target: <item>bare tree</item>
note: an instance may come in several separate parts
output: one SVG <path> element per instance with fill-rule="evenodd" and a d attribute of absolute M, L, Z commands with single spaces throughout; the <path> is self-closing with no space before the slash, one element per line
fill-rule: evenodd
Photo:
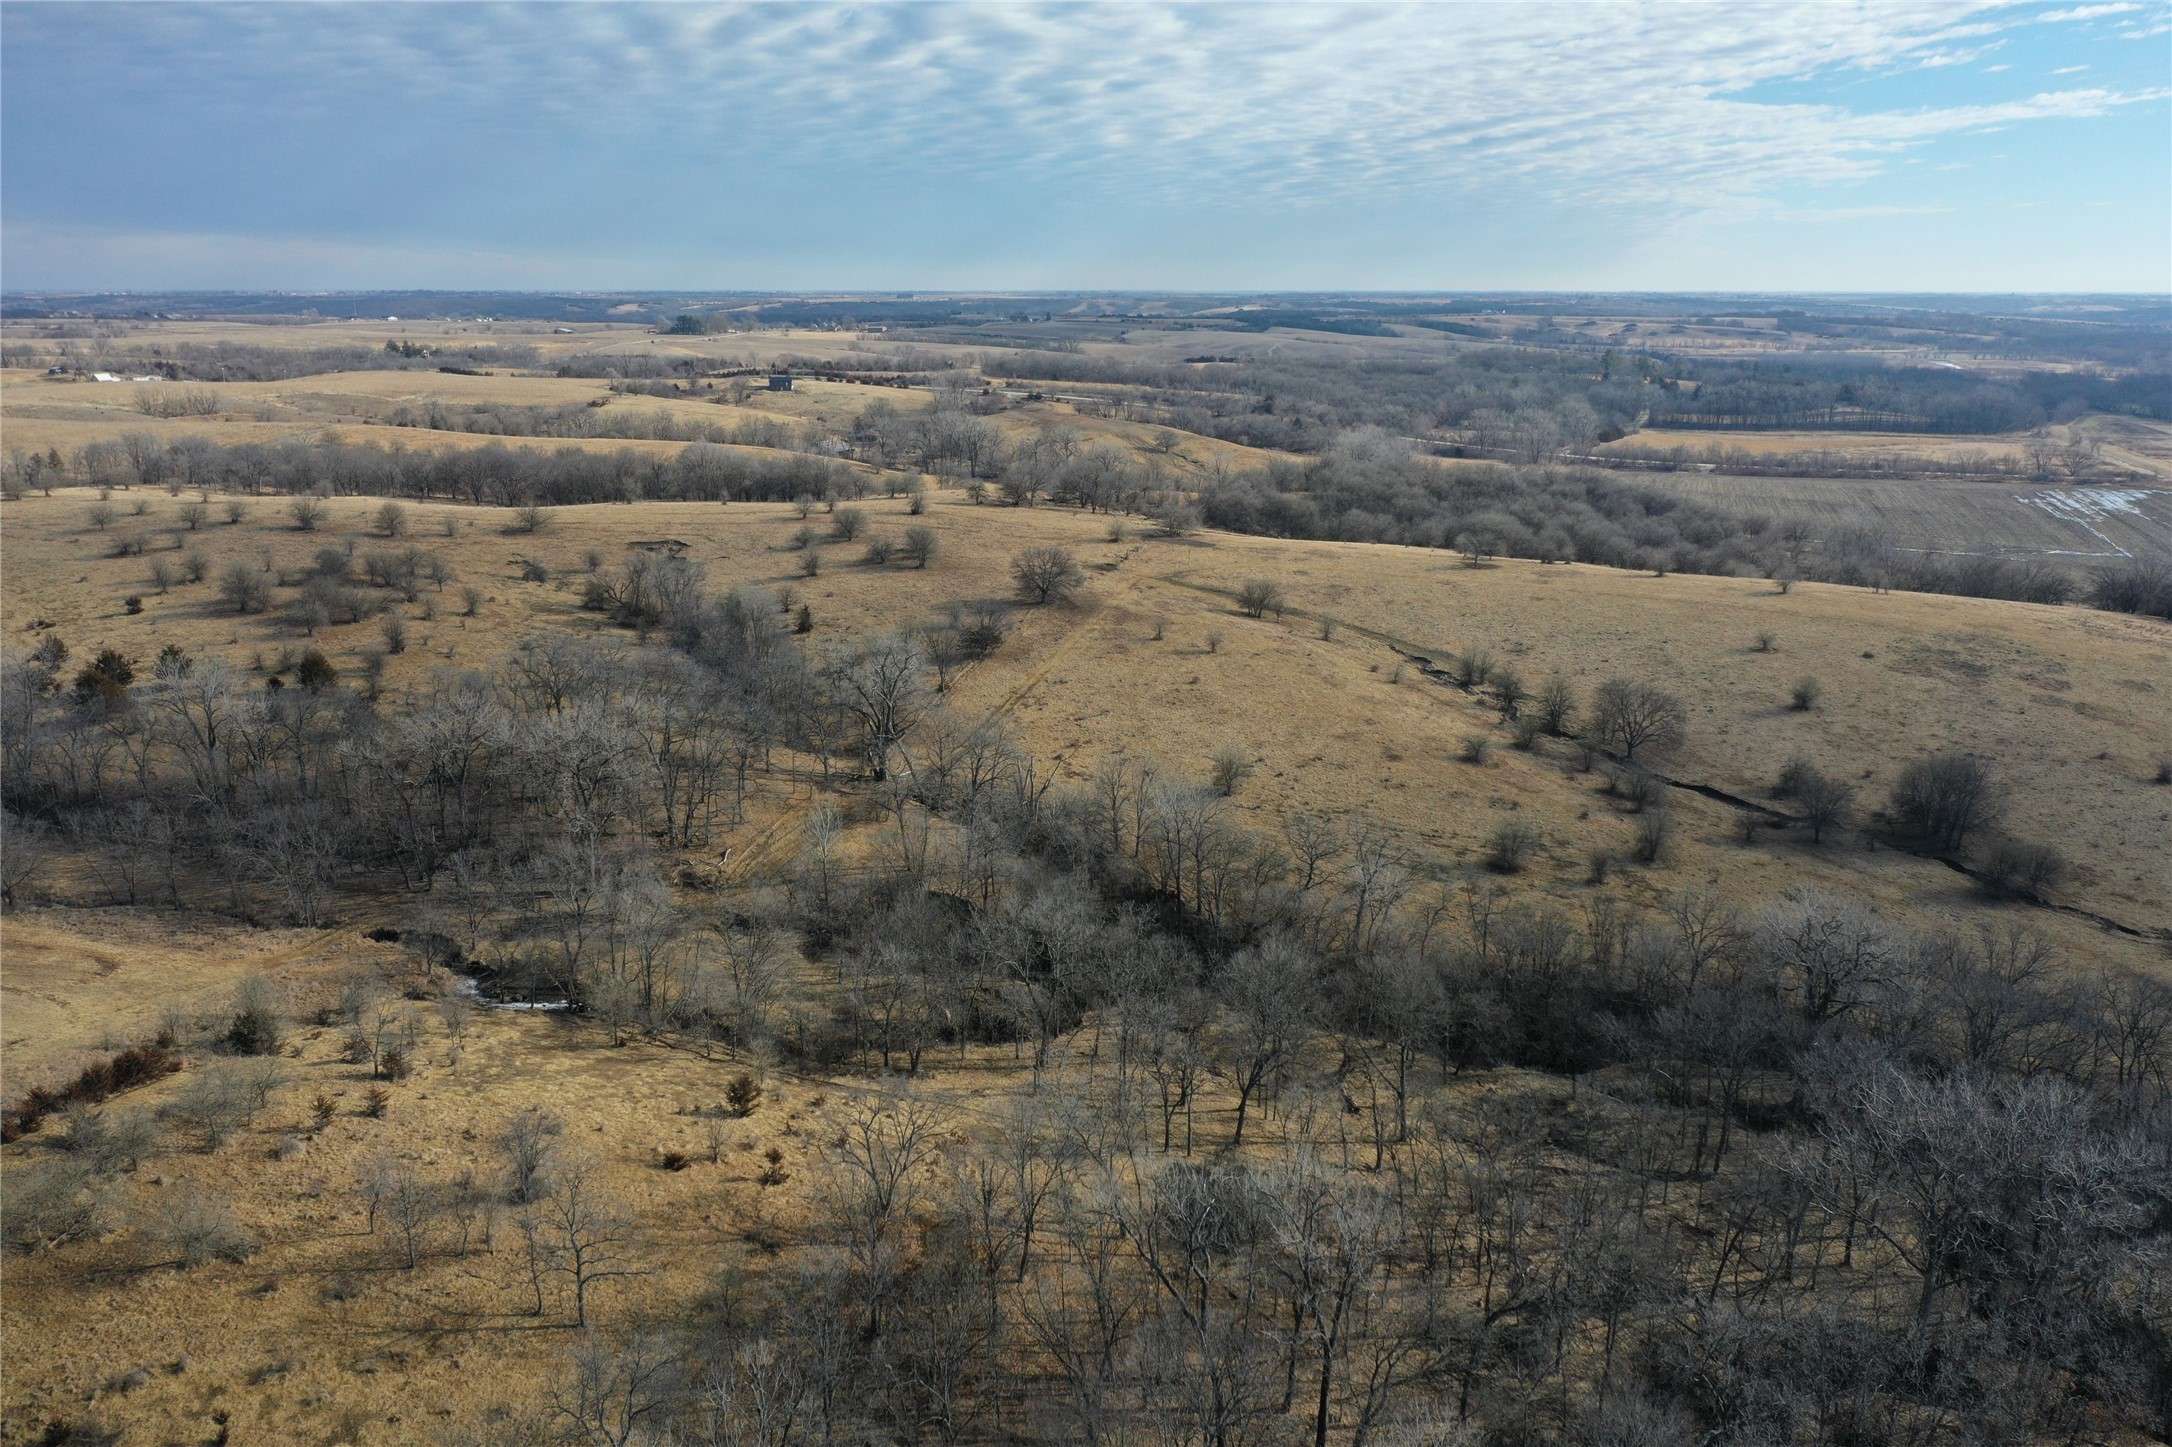
<path fill-rule="evenodd" d="M 1057 546 L 1040 546 L 1025 550 L 1014 556 L 1011 567 L 1017 590 L 1022 598 L 1037 604 L 1068 601 L 1084 582 L 1084 573 L 1068 551 Z"/>
<path fill-rule="evenodd" d="M 1652 686 L 1615 676 L 1602 683 L 1594 696 L 1591 729 L 1601 745 L 1632 761 L 1639 749 L 1663 753 L 1681 745 L 1686 733 L 1687 712 L 1678 697 Z"/>
<path fill-rule="evenodd" d="M 522 1220 L 534 1223 L 534 1234 L 547 1245 L 546 1268 L 566 1278 L 574 1296 L 574 1325 L 586 1328 L 592 1291 L 603 1282 L 639 1275 L 643 1270 L 635 1253 L 640 1240 L 631 1213 L 602 1187 L 592 1164 L 579 1158 L 561 1158 L 550 1180 L 548 1191 L 522 1208 Z"/>
<path fill-rule="evenodd" d="M 551 1164 L 565 1128 L 562 1118 L 538 1106 L 528 1106 L 509 1117 L 495 1139 L 505 1165 L 507 1198 L 516 1203 L 528 1203 L 548 1190 Z"/>
<path fill-rule="evenodd" d="M 1250 1109 L 1263 1093 L 1271 1093 L 1279 1078 L 1314 1033 L 1319 1016 L 1318 963 L 1293 939 L 1279 934 L 1233 957 L 1218 990 L 1229 1007 L 1229 1021 L 1216 1042 L 1223 1067 L 1238 1095 L 1232 1147 L 1241 1147 Z"/>
<path fill-rule="evenodd" d="M 1896 833 L 1944 853 L 1959 850 L 1971 836 L 1994 825 L 2004 813 L 2005 795 L 1985 762 L 1974 755 L 1940 752 L 1905 765 L 1890 795 L 1888 816 Z"/>

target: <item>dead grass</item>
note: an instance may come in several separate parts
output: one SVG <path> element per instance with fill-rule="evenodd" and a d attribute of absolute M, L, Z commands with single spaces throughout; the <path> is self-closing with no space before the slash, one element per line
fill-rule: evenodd
<path fill-rule="evenodd" d="M 1072 547 L 1090 579 L 1077 607 L 1023 610 L 1012 642 L 961 677 L 951 707 L 1002 712 L 1048 768 L 1075 781 L 1119 749 L 1199 779 L 1225 745 L 1257 765 L 1233 800 L 1245 823 L 1270 838 L 1287 809 L 1374 818 L 1397 835 L 1427 889 L 1482 880 L 1484 843 L 1505 822 L 1531 825 L 1539 846 L 1511 888 L 1577 912 L 1601 893 L 1643 902 L 1695 885 L 1750 911 L 1807 887 L 1859 894 L 1897 922 L 1962 929 L 2018 923 L 2045 931 L 2078 962 L 2167 969 L 2162 951 L 2062 913 L 1982 902 L 1958 873 L 1887 850 L 1739 843 L 1729 805 L 1677 790 L 1678 848 L 1661 867 L 1621 866 L 1604 888 L 1588 883 L 1592 849 L 1628 856 L 1634 825 L 1557 742 L 1464 763 L 1468 735 L 1509 739 L 1489 702 L 1427 679 L 1408 659 L 1482 646 L 1536 688 L 1558 669 L 1584 692 L 1613 673 L 1652 678 L 1690 703 L 1691 738 L 1668 774 L 1762 800 L 1781 764 L 1799 752 L 1877 802 L 1904 761 L 1938 747 L 1987 753 L 2014 787 L 2016 833 L 2062 847 L 2078 865 L 2062 899 L 2144 930 L 2172 925 L 2172 791 L 2145 782 L 2172 748 L 2172 628 L 2145 618 L 1840 588 L 1508 563 L 1472 570 L 1440 551 L 1231 537 L 1106 542 L 1107 519 L 1058 509 L 974 507 L 953 489 L 914 519 L 903 500 L 869 499 L 872 535 L 930 525 L 943 546 L 932 568 L 854 566 L 866 541 L 830 548 L 818 579 L 800 577 L 789 506 L 670 503 L 557 509 L 545 533 L 512 537 L 507 511 L 411 504 L 412 543 L 441 553 L 488 596 L 480 617 L 459 617 L 458 586 L 408 613 L 410 648 L 387 666 L 389 707 L 440 669 L 488 669 L 527 631 L 602 629 L 578 604 L 586 551 L 613 562 L 635 538 L 682 538 L 716 587 L 788 587 L 815 612 L 814 646 L 935 616 L 946 601 L 1007 595 L 1012 554 L 1043 542 Z M 97 1413 L 145 1441 L 204 1440 L 225 1411 L 235 1440 L 390 1443 L 440 1439 L 509 1397 L 534 1403 L 568 1340 L 562 1313 L 525 1315 L 513 1231 L 501 1215 L 488 1248 L 402 1270 L 364 1229 L 354 1174 L 374 1154 L 394 1152 L 434 1181 L 489 1168 L 489 1131 L 520 1105 L 553 1107 L 641 1217 L 655 1270 L 610 1297 L 614 1314 L 647 1300 L 683 1308 L 726 1264 L 751 1259 L 750 1229 L 798 1235 L 820 1193 L 818 1156 L 847 1086 L 771 1074 L 768 1100 L 711 1166 L 699 1117 L 745 1064 L 643 1041 L 612 1050 L 597 1030 L 541 1018 L 486 1013 L 459 1052 L 428 1013 L 421 1058 L 381 1121 L 360 1116 L 361 1070 L 340 1062 L 337 1029 L 299 1031 L 292 1084 L 258 1125 L 215 1155 L 164 1154 L 127 1182 L 123 1222 L 194 1185 L 228 1194 L 263 1250 L 249 1262 L 175 1271 L 126 1228 L 101 1241 L 11 1263 L 0 1315 L 8 1344 L 7 1441 L 33 1439 L 49 1416 Z M 248 973 L 267 973 L 303 999 L 341 971 L 394 954 L 358 934 L 399 901 L 346 901 L 330 931 L 255 931 L 209 919 L 119 910 L 27 910 L 0 923 L 1 1060 L 9 1092 L 150 1032 L 169 1003 L 209 1011 Z M 0 630 L 19 648 L 43 618 L 82 656 L 108 645 L 147 661 L 168 641 L 248 671 L 306 643 L 277 616 L 222 613 L 209 582 L 151 593 L 145 558 L 110 558 L 111 538 L 86 526 L 87 491 L 0 506 Z M 244 523 L 178 534 L 184 547 L 296 569 L 327 544 L 373 545 L 374 499 L 334 498 L 323 530 L 297 532 L 281 498 L 265 497 Z M 790 861 L 810 793 L 768 786 L 740 826 L 690 862 L 710 876 L 756 881 Z M 537 397 L 595 396 L 602 384 L 367 373 L 258 399 L 291 409 L 386 403 L 399 387 L 540 382 Z M 970 1127 L 1026 1081 L 1009 1051 L 994 1051 L 930 1083 Z M 32 428 L 292 427 L 215 419 L 162 424 L 136 414 L 63 415 L 67 397 L 25 402 L 8 378 L 10 443 Z M 819 385 L 757 407 L 832 408 L 911 394 Z M 1238 615 L 1232 594 L 1254 576 L 1278 581 L 1293 612 L 1257 620 Z M 380 641 L 374 623 L 327 629 L 318 640 L 344 672 Z M 791 1181 L 768 1191 L 751 1181 L 766 1146 L 783 1149 Z M 179 504 L 158 495 L 149 517 L 113 524 L 166 536 Z M 1789 687 L 1806 674 L 1824 685 L 1817 709 L 1790 709 Z M 311 1136 L 308 1103 L 320 1089 L 338 1102 L 332 1125 Z M 49 1149 L 35 1136 L 0 1153 L 9 1172 Z M 1128 444 L 1148 428 L 1064 416 Z M 122 1396 L 104 1386 L 140 1365 L 146 1383 Z M 421 439 L 358 420 L 339 434 Z M 520 582 L 519 557 L 542 561 L 551 581 Z M 187 1074 L 125 1102 L 155 1107 Z M 689 1170 L 659 1170 L 666 1149 L 693 1155 Z M 790 347 L 849 344 L 825 333 Z"/>

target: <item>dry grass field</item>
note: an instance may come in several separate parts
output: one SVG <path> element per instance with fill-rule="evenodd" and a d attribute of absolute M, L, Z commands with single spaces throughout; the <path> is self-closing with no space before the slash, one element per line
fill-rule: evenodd
<path fill-rule="evenodd" d="M 2165 969 L 2159 948 L 2051 910 L 1987 905 L 1952 871 L 1890 851 L 1739 843 L 1730 806 L 1685 793 L 1677 852 L 1660 868 L 1623 866 L 1604 891 L 1588 883 L 1589 850 L 1627 851 L 1630 823 L 1558 746 L 1515 752 L 1484 703 L 1424 677 L 1407 659 L 1481 645 L 1536 683 L 1557 668 L 1585 686 L 1615 672 L 1667 678 L 1692 701 L 1690 744 L 1667 773 L 1760 800 L 1784 759 L 1804 753 L 1878 797 L 1901 762 L 1935 746 L 1975 749 L 2007 762 L 2018 833 L 2055 840 L 2078 861 L 2070 902 L 2143 931 L 2167 926 L 2172 792 L 2145 782 L 2171 744 L 2172 632 L 2159 623 L 2059 609 L 1722 580 L 1510 563 L 1470 571 L 1436 552 L 1225 537 L 1107 542 L 1105 521 L 1051 509 L 975 507 L 948 493 L 927 514 L 945 546 L 929 570 L 833 566 L 804 581 L 783 544 L 799 518 L 785 506 L 660 504 L 564 509 L 542 535 L 512 540 L 490 510 L 416 508 L 417 537 L 490 588 L 482 617 L 414 619 L 415 643 L 391 664 L 394 697 L 438 668 L 487 667 L 523 632 L 598 626 L 575 606 L 583 551 L 661 535 L 686 540 L 716 586 L 794 586 L 820 619 L 813 643 L 930 616 L 945 600 L 1001 595 L 1008 556 L 1031 542 L 1070 545 L 1090 570 L 1078 607 L 1034 610 L 999 657 L 968 672 L 949 706 L 1004 713 L 1029 750 L 1075 781 L 1114 749 L 1200 775 L 1213 748 L 1235 745 L 1259 765 L 1236 802 L 1261 831 L 1292 807 L 1378 820 L 1443 887 L 1478 879 L 1481 842 L 1506 817 L 1534 823 L 1544 843 L 1514 891 L 1580 908 L 1602 892 L 1635 904 L 1697 886 L 1750 910 L 1806 888 L 1860 894 L 1890 918 L 1965 930 L 2020 921 L 2049 935 L 2077 961 Z M 136 1218 L 198 1186 L 227 1192 L 262 1250 L 247 1264 L 174 1271 L 138 1233 L 10 1265 L 5 1302 L 12 1442 L 52 1415 L 96 1415 L 150 1441 L 194 1440 L 222 1418 L 237 1443 L 429 1441 L 536 1399 L 508 1384 L 547 1380 L 564 1347 L 562 1299 L 534 1318 L 506 1218 L 478 1217 L 468 1249 L 406 1270 L 389 1227 L 370 1233 L 350 1184 L 366 1161 L 387 1152 L 439 1177 L 488 1172 L 490 1125 L 526 1104 L 554 1107 L 644 1228 L 643 1276 L 614 1288 L 613 1311 L 687 1300 L 735 1261 L 757 1272 L 802 1226 L 837 1111 L 857 1087 L 770 1074 L 771 1097 L 752 1119 L 722 1125 L 722 1163 L 709 1164 L 705 1116 L 742 1063 L 645 1042 L 613 1050 L 597 1028 L 487 1011 L 457 1041 L 432 1017 L 417 1066 L 380 1120 L 358 1114 L 366 1071 L 338 1059 L 337 1030 L 301 1030 L 288 1084 L 255 1126 L 214 1154 L 166 1153 L 127 1188 Z M 358 933 L 398 903 L 355 902 L 328 931 L 258 931 L 109 910 L 47 909 L 14 915 L 4 926 L 8 1085 L 148 1031 L 172 1007 L 213 1015 L 243 974 L 269 974 L 303 1015 L 349 969 L 398 956 Z M 83 650 L 109 644 L 144 658 L 168 641 L 250 668 L 295 641 L 272 620 L 231 618 L 185 588 L 128 618 L 115 605 L 143 563 L 106 558 L 81 528 L 79 495 L 12 503 L 0 516 L 9 636 L 35 611 Z M 326 533 L 297 534 L 265 498 L 247 523 L 208 529 L 203 547 L 282 560 L 366 529 L 372 501 L 337 498 Z M 959 1133 L 989 1126 L 1024 1078 L 1006 1051 L 925 1088 L 956 1109 Z M 789 859 L 797 819 L 771 806 L 711 850 Z M 1254 575 L 1280 579 L 1298 616 L 1239 617 L 1227 594 Z M 1826 684 L 1816 711 L 1786 708 L 1788 682 L 1807 672 Z M 520 584 L 507 565 L 514 552 L 541 557 L 561 581 Z M 344 668 L 375 631 L 355 626 L 323 640 Z M 757 1185 L 758 1149 L 782 1148 L 788 1182 Z M 330 1127 L 309 1128 L 307 1103 L 322 1091 L 338 1104 Z M 903 503 L 872 501 L 875 532 L 902 528 Z M 1501 744 L 1484 766 L 1462 760 L 1473 733 Z M 155 1108 L 179 1080 L 125 1098 L 127 1108 Z M 6 1149 L 10 1166 L 51 1148 L 37 1137 Z M 683 1172 L 659 1168 L 667 1149 L 695 1158 Z"/>
<path fill-rule="evenodd" d="M 2080 972 L 2130 968 L 2172 981 L 2172 789 L 2153 781 L 2172 758 L 2172 624 L 2081 609 L 1508 560 L 1470 568 L 1449 551 L 1225 535 L 1146 536 L 1138 519 L 972 502 L 959 487 L 934 487 L 923 514 L 876 494 L 858 541 L 826 543 L 811 578 L 793 534 L 829 520 L 787 504 L 651 502 L 552 508 L 541 532 L 516 533 L 513 510 L 410 501 L 404 540 L 450 564 L 449 582 L 397 607 L 407 644 L 384 662 L 382 709 L 403 710 L 442 673 L 491 672 L 522 639 L 550 633 L 631 637 L 581 606 L 587 576 L 646 540 L 682 543 L 712 592 L 761 587 L 810 610 L 812 650 L 939 619 L 948 604 L 1008 598 L 1014 554 L 1040 544 L 1071 549 L 1087 578 L 1073 604 L 1018 609 L 1016 630 L 993 657 L 963 669 L 943 702 L 954 715 L 997 717 L 1058 787 L 1081 786 L 1113 755 L 1202 781 L 1219 749 L 1254 766 L 1230 801 L 1238 821 L 1268 839 L 1295 810 L 1382 828 L 1407 858 L 1419 899 L 1448 905 L 1491 888 L 1581 918 L 1605 901 L 1640 910 L 1694 890 L 1750 915 L 1814 892 L 1857 898 L 1890 923 L 1921 931 L 2037 930 Z M 536 1315 L 512 1219 L 480 1198 L 418 1266 L 404 1261 L 393 1223 L 370 1220 L 354 1184 L 373 1162 L 401 1163 L 437 1181 L 490 1178 L 499 1123 L 529 1105 L 564 1116 L 567 1146 L 631 1209 L 641 1241 L 607 1289 L 613 1321 L 683 1308 L 728 1279 L 796 1271 L 827 1188 L 830 1145 L 859 1098 L 895 1083 L 812 1078 L 660 1034 L 621 1041 L 590 1020 L 422 1003 L 450 983 L 366 930 L 411 924 L 415 901 L 389 888 L 336 898 L 323 929 L 253 928 L 222 917 L 110 906 L 88 874 L 62 867 L 47 884 L 54 900 L 0 920 L 0 1080 L 9 1099 L 162 1031 L 212 1030 L 244 978 L 267 979 L 296 1025 L 266 1109 L 215 1151 L 175 1138 L 121 1185 L 113 1229 L 93 1242 L 8 1260 L 0 1323 L 8 1345 L 0 1443 L 38 1442 L 49 1421 L 98 1419 L 135 1442 L 386 1444 L 519 1436 L 566 1356 L 569 1301 L 554 1287 Z M 301 633 L 281 611 L 238 615 L 218 599 L 220 568 L 239 559 L 298 577 L 322 548 L 377 549 L 379 498 L 334 496 L 314 530 L 297 528 L 286 497 L 216 497 L 193 529 L 163 492 L 117 492 L 101 529 L 92 489 L 65 487 L 0 505 L 0 634 L 10 651 L 58 635 L 77 661 L 114 647 L 144 668 L 169 644 L 266 685 L 317 646 L 350 682 L 386 639 L 377 619 Z M 776 418 L 834 427 L 877 397 L 910 411 L 931 394 L 818 382 L 742 404 L 611 394 L 600 380 L 383 371 L 216 385 L 218 415 L 155 420 L 134 408 L 133 388 L 0 375 L 6 446 L 66 450 L 127 431 L 234 441 L 301 437 L 392 445 L 679 450 L 679 442 L 506 438 L 387 425 L 398 405 L 587 405 L 707 423 Z M 2164 546 L 2172 492 L 2066 494 L 1990 484 L 1748 478 L 1683 472 L 1638 479 L 1703 500 L 1882 526 L 1904 545 L 2111 554 Z M 1772 803 L 1780 767 L 1804 757 L 1878 807 L 1905 763 L 1938 749 L 1986 756 L 2012 797 L 2006 829 L 2072 860 L 2052 906 L 1990 901 L 1957 869 L 1862 839 L 1813 847 L 1787 831 L 1741 829 Z M 1585 698 L 1608 677 L 1654 680 L 1688 703 L 1688 741 L 1662 760 L 1678 832 L 1661 860 L 1629 863 L 1636 822 L 1565 739 L 1520 749 L 1491 701 L 1434 675 L 1466 651 L 1483 651 L 1535 689 L 1558 673 Z M 349 323 L 304 327 L 158 326 L 158 339 L 298 346 L 457 334 L 534 344 L 553 359 L 586 348 L 744 356 L 752 339 L 471 323 Z M 746 817 L 676 863 L 727 903 L 780 885 L 820 796 L 805 769 L 763 783 Z M 419 1045 L 379 1117 L 330 1011 L 343 981 L 365 969 L 409 984 Z M 1034 1074 L 1017 1050 L 974 1047 L 914 1089 L 946 1109 L 945 1163 L 998 1136 Z M 227 1195 L 257 1254 L 180 1271 L 149 1223 L 197 1190 Z M 1014 438 L 1052 419 L 1144 456 L 1155 429 L 1046 402 L 996 415 Z M 1188 434 L 1164 465 L 1188 474 L 1257 464 L 1265 453 Z M 940 547 L 929 567 L 859 562 L 870 537 L 897 539 L 910 525 L 932 528 Z M 1485 868 L 1487 841 L 1509 820 L 1536 831 L 1534 858 L 1510 879 Z M 158 1110 L 218 1061 L 199 1049 L 180 1074 L 117 1099 L 114 1110 Z M 2108 427 L 2107 442 L 2160 469 L 2172 460 L 2163 429 Z M 1380 340 L 1262 333 L 1228 347 L 1318 353 Z M 761 348 L 810 354 L 859 345 L 839 333 L 766 334 Z M 1443 1097 L 1520 1090 L 1522 1074 L 1502 1069 L 1440 1084 Z M 1081 1031 L 1051 1067 L 1059 1088 L 1100 1068 Z M 1253 578 L 1278 583 L 1287 606 L 1252 619 L 1233 600 Z M 54 1157 L 51 1127 L 0 1151 L 8 1173 Z M 744 1120 L 721 1110 L 728 1081 L 758 1073 L 766 1096 Z M 151 567 L 202 554 L 207 581 L 156 587 Z M 1220 1133 L 1234 1101 L 1217 1083 L 1198 1107 Z M 1270 1121 L 1247 1148 L 1264 1161 L 1285 1144 Z M 1802 677 L 1822 685 L 1815 708 L 1789 706 Z M 819 996 L 822 968 L 795 955 L 797 978 Z"/>
<path fill-rule="evenodd" d="M 2172 880 L 2160 843 L 2172 821 L 2172 794 L 2142 786 L 2172 749 L 2172 632 L 2160 622 L 2085 611 L 1802 584 L 1784 596 L 1770 583 L 1507 561 L 1472 571 L 1442 552 L 1353 544 L 1290 543 L 1226 535 L 1107 542 L 1108 520 L 1059 509 L 976 506 L 950 491 L 914 520 L 903 499 L 868 499 L 869 536 L 901 535 L 910 520 L 935 528 L 943 548 L 930 568 L 855 566 L 866 541 L 831 546 L 821 575 L 806 580 L 790 538 L 804 523 L 789 505 L 658 503 L 561 508 L 540 535 L 508 536 L 509 512 L 441 505 L 411 508 L 412 539 L 488 592 L 479 617 L 462 617 L 454 587 L 409 607 L 410 646 L 386 670 L 394 695 L 443 668 L 488 668 L 531 629 L 604 627 L 578 604 L 589 552 L 613 565 L 634 539 L 684 540 L 715 588 L 787 588 L 814 610 L 814 644 L 937 617 L 945 602 L 1005 596 L 1009 557 L 1030 544 L 1073 546 L 1092 575 L 1078 610 L 1030 610 L 1017 642 L 959 686 L 953 708 L 1013 713 L 1032 751 L 1083 777 L 1110 740 L 1196 771 L 1216 746 L 1232 743 L 1303 783 L 1289 796 L 1267 783 L 1261 808 L 1375 809 L 1399 818 L 1447 864 L 1469 862 L 1503 800 L 1544 791 L 1557 869 L 1569 876 L 1622 828 L 1553 762 L 1505 751 L 1484 771 L 1453 762 L 1465 735 L 1489 727 L 1490 707 L 1397 668 L 1396 643 L 1444 662 L 1457 650 L 1481 646 L 1537 684 L 1556 671 L 1588 690 L 1612 674 L 1668 679 L 1696 706 L 1679 774 L 1746 797 L 1765 797 L 1780 766 L 1798 752 L 1858 775 L 1866 798 L 1878 798 L 1907 759 L 1948 746 L 2010 762 L 2019 833 L 2054 840 L 2076 857 L 2075 901 L 2141 927 L 2161 926 Z M 146 660 L 169 642 L 265 674 L 304 643 L 280 614 L 232 615 L 207 581 L 155 594 L 143 558 L 111 558 L 111 537 L 84 524 L 88 496 L 66 490 L 9 505 L 0 522 L 9 560 L 2 598 L 10 636 L 42 617 L 81 654 L 109 645 Z M 318 532 L 296 530 L 278 498 L 262 498 L 240 525 L 211 522 L 181 538 L 219 565 L 238 556 L 298 572 L 325 545 L 371 546 L 375 499 L 337 498 Z M 1292 607 L 1344 625 L 1329 641 L 1311 619 L 1240 618 L 1228 596 L 1255 575 L 1280 581 Z M 382 640 L 374 622 L 323 629 L 316 643 L 345 671 Z M 1790 684 L 1807 673 L 1825 685 L 1820 707 L 1805 715 L 1787 707 Z M 123 517 L 112 529 L 154 531 L 173 502 L 160 498 L 143 518 Z M 1926 865 L 1925 886 L 1950 892 L 1964 883 Z M 521 582 L 522 558 L 543 562 L 551 581 Z M 1792 850 L 1776 881 L 1805 862 Z M 1769 630 L 1777 651 L 1751 651 Z M 1725 835 L 1723 808 L 1706 832 Z"/>

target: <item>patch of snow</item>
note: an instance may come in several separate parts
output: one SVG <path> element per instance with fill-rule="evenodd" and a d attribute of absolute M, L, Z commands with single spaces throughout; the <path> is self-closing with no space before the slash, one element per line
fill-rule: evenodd
<path fill-rule="evenodd" d="M 2112 556 L 2131 557 L 2130 553 L 2100 531 L 2096 523 L 2110 520 L 2115 515 L 2122 515 L 2145 521 L 2149 518 L 2138 505 L 2153 494 L 2145 490 L 2107 488 L 2103 489 L 2050 489 L 2031 495 L 2016 495 L 2017 501 L 2045 512 L 2050 517 L 2082 528 L 2110 548 Z"/>

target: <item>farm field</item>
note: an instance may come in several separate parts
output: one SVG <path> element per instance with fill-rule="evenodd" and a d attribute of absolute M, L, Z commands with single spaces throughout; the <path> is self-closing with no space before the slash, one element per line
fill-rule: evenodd
<path fill-rule="evenodd" d="M 1757 510 L 1779 517 L 1805 517 L 1827 528 L 1862 528 L 1885 534 L 1896 546 L 1919 551 L 2004 554 L 2067 559 L 2079 564 L 2130 557 L 2172 557 L 2172 486 L 2048 486 L 2021 481 L 2005 482 L 1751 476 L 1678 471 L 1644 474 L 1639 481 L 1659 491 L 1731 509 Z"/>

